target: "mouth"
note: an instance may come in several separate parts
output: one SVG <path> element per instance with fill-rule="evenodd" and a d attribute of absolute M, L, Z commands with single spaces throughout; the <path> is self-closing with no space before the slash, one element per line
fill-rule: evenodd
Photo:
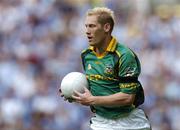
<path fill-rule="evenodd" d="M 93 37 L 91 36 L 87 36 L 87 37 L 90 43 L 92 41 Z"/>

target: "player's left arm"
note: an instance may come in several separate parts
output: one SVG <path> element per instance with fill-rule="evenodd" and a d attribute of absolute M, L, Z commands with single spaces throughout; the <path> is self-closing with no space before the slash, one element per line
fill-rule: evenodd
<path fill-rule="evenodd" d="M 134 104 L 135 99 L 136 97 L 136 93 L 138 92 L 140 85 L 138 78 L 140 74 L 141 70 L 140 62 L 138 58 L 134 52 L 133 52 L 129 49 L 130 50 L 123 54 L 122 54 L 119 61 L 119 75 L 118 73 L 119 79 L 119 83 L 120 93 L 118 94 L 125 95 L 121 97 L 125 97 L 125 100 L 128 100 L 130 104 Z"/>
<path fill-rule="evenodd" d="M 128 94 L 120 92 L 118 93 L 106 96 L 93 96 L 87 88 L 85 88 L 85 92 L 84 93 L 80 93 L 76 91 L 74 92 L 73 99 L 75 99 L 76 102 L 81 104 L 83 105 L 87 105 L 87 106 L 91 105 L 106 106 L 112 107 L 115 106 L 121 106 L 128 105 L 132 104 L 134 100 L 135 94 Z"/>
<path fill-rule="evenodd" d="M 138 79 L 138 77 L 141 71 L 141 68 L 139 60 L 135 54 L 130 50 L 128 51 L 121 56 L 119 63 L 119 75 L 118 73 L 119 78 L 119 82 L 120 92 L 127 94 L 136 94 L 137 90 L 138 92 L 138 88 L 140 85 Z"/>

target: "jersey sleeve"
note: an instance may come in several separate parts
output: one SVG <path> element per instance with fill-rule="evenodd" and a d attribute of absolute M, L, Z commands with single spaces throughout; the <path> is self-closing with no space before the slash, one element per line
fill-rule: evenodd
<path fill-rule="evenodd" d="M 124 93 L 131 94 L 135 94 L 137 92 L 138 88 L 140 85 L 138 81 L 138 77 L 140 73 L 140 65 L 139 61 L 137 57 L 133 52 L 129 51 L 125 52 L 127 53 L 122 54 L 119 60 L 119 70 L 118 74 L 120 83 L 119 82 L 120 91 Z"/>
<path fill-rule="evenodd" d="M 82 51 L 81 53 L 81 57 L 82 65 L 85 72 L 85 58 L 87 54 L 88 54 L 90 50 L 88 49 L 86 49 Z"/>

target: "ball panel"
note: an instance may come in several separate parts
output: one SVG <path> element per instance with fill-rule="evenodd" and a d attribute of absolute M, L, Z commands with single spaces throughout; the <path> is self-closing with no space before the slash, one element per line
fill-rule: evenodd
<path fill-rule="evenodd" d="M 83 73 L 77 72 L 70 72 L 72 73 L 68 73 L 62 80 L 61 85 L 61 90 L 63 94 L 66 98 L 70 98 L 72 95 L 74 91 L 75 90 L 82 93 L 84 92 L 84 87 L 87 87 L 88 89 L 88 82 L 85 75 Z"/>

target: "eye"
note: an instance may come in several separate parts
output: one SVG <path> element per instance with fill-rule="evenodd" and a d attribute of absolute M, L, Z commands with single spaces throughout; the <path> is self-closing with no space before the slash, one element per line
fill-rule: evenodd
<path fill-rule="evenodd" d="M 89 24 L 90 29 L 91 28 L 96 27 L 96 25 L 94 24 Z"/>

